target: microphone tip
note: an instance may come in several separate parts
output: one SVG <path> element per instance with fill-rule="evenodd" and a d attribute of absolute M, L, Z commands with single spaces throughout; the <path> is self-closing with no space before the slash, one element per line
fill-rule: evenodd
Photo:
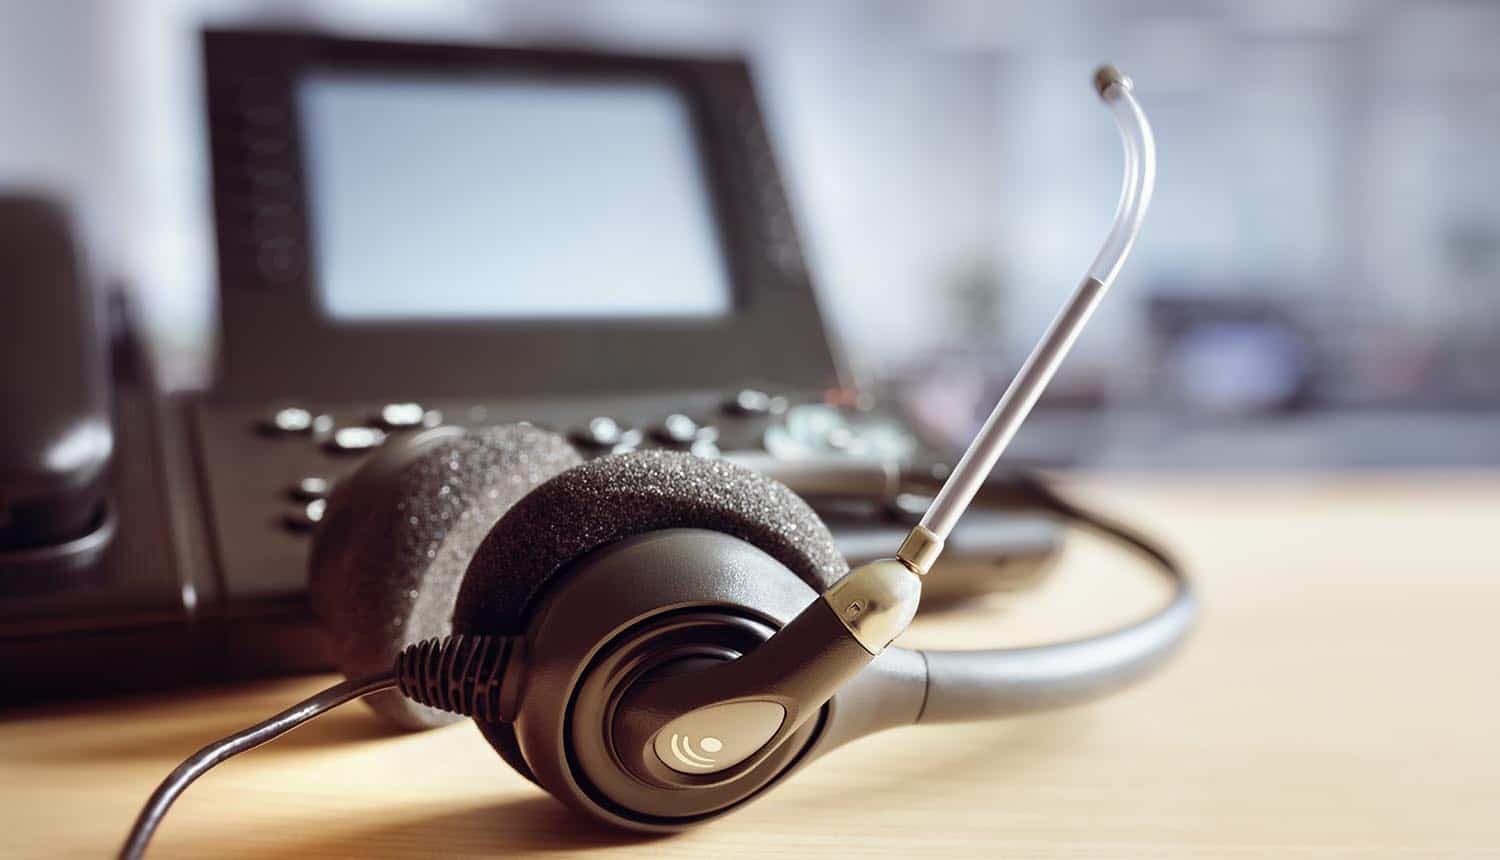
<path fill-rule="evenodd" d="M 1094 85 L 1101 98 L 1107 98 L 1107 93 L 1110 87 L 1118 86 L 1128 93 L 1133 87 L 1131 79 L 1113 65 L 1106 64 L 1100 66 L 1095 72 L 1093 78 Z"/>

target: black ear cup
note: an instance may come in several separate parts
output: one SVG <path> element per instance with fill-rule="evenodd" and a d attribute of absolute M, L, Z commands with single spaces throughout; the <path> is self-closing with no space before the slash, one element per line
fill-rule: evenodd
<path fill-rule="evenodd" d="M 326 629 L 338 669 L 352 677 L 388 670 L 401 649 L 412 642 L 447 634 L 458 588 L 476 548 L 503 513 L 544 481 L 582 462 L 577 452 L 558 435 L 526 425 L 507 425 L 468 431 L 453 427 L 435 428 L 391 444 L 340 485 L 314 538 L 309 585 L 311 600 Z M 402 728 L 420 729 L 452 722 L 455 716 L 413 703 L 393 691 L 365 698 L 375 710 Z"/>
<path fill-rule="evenodd" d="M 523 632 L 529 613 L 552 578 L 574 561 L 603 546 L 648 533 L 676 529 L 704 529 L 738 537 L 778 561 L 815 591 L 821 591 L 847 573 L 847 564 L 835 548 L 831 534 L 808 505 L 785 486 L 737 465 L 676 452 L 644 451 L 595 460 L 569 470 L 540 485 L 505 514 L 479 546 L 464 578 L 452 616 L 456 633 L 506 634 Z M 537 778 L 524 758 L 512 725 L 480 721 L 479 728 L 502 759 L 533 782 Z"/>
<path fill-rule="evenodd" d="M 681 528 L 712 530 L 740 538 L 773 557 L 821 592 L 849 571 L 827 528 L 809 506 L 788 488 L 755 472 L 727 462 L 667 451 L 643 451 L 590 461 L 553 477 L 510 508 L 483 540 L 470 563 L 454 607 L 453 627 L 459 633 L 508 634 L 522 632 L 528 608 L 553 575 L 573 560 L 605 544 L 649 532 Z"/>

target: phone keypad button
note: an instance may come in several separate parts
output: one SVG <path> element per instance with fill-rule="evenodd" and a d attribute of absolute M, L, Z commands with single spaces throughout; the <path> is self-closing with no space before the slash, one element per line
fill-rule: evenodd
<path fill-rule="evenodd" d="M 612 418 L 600 416 L 590 419 L 585 426 L 576 428 L 569 433 L 569 438 L 576 443 L 591 448 L 612 448 L 621 442 L 627 431 Z"/>
<path fill-rule="evenodd" d="M 289 494 L 295 499 L 306 502 L 325 498 L 332 492 L 332 482 L 326 478 L 318 476 L 309 476 L 301 479 L 289 489 Z"/>
<path fill-rule="evenodd" d="M 276 410 L 262 425 L 267 431 L 278 434 L 297 434 L 309 432 L 313 427 L 315 416 L 309 411 L 300 407 L 287 407 Z"/>
<path fill-rule="evenodd" d="M 688 446 L 698 438 L 700 428 L 696 421 L 686 415 L 679 413 L 673 413 L 662 419 L 651 431 L 652 437 L 659 442 L 669 445 L 678 446 Z"/>
<path fill-rule="evenodd" d="M 381 408 L 376 421 L 383 427 L 390 430 L 410 429 L 420 427 L 432 427 L 441 423 L 443 417 L 439 411 L 425 409 L 421 404 L 412 402 L 395 402 L 386 404 Z"/>
<path fill-rule="evenodd" d="M 723 405 L 723 410 L 729 414 L 741 416 L 761 415 L 767 413 L 770 407 L 770 396 L 763 391 L 747 388 L 739 391 L 727 398 Z"/>
<path fill-rule="evenodd" d="M 746 388 L 735 392 L 724 400 L 722 410 L 727 414 L 740 417 L 747 417 L 784 414 L 790 405 L 786 397 L 780 396 L 773 396 L 757 389 Z"/>
<path fill-rule="evenodd" d="M 385 432 L 376 428 L 364 426 L 349 426 L 334 430 L 328 442 L 328 449 L 336 453 L 362 453 L 379 447 L 386 439 Z"/>
<path fill-rule="evenodd" d="M 314 499 L 295 512 L 287 514 L 283 520 L 283 524 L 292 531 L 305 532 L 312 530 L 323 518 L 326 512 L 327 504 L 327 499 Z"/>

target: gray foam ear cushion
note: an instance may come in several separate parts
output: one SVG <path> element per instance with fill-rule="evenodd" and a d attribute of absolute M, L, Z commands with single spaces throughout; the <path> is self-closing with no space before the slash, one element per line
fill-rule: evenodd
<path fill-rule="evenodd" d="M 448 426 L 403 439 L 378 455 L 340 485 L 315 536 L 309 582 L 311 599 L 327 630 L 338 669 L 353 677 L 390 669 L 398 652 L 410 643 L 450 633 L 452 611 L 461 580 L 478 545 L 501 515 L 539 484 L 582 461 L 576 451 L 558 435 L 526 425 L 506 425 L 466 431 Z M 413 703 L 392 691 L 365 698 L 375 710 L 403 728 L 416 729 L 449 723 L 457 717 Z"/>
<path fill-rule="evenodd" d="M 810 507 L 784 485 L 737 465 L 676 452 L 644 451 L 590 461 L 550 479 L 513 506 L 495 525 L 474 554 L 453 609 L 454 630 L 464 633 L 510 634 L 522 632 L 528 608 L 552 576 L 571 561 L 599 547 L 627 537 L 668 528 L 702 528 L 723 532 L 747 541 L 781 562 L 821 592 L 849 570 L 827 529 Z"/>

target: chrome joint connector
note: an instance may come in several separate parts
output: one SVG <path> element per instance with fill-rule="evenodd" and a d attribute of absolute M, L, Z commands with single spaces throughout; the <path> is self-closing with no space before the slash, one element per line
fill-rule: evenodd
<path fill-rule="evenodd" d="M 896 559 L 880 559 L 856 568 L 833 585 L 822 596 L 849 632 L 869 654 L 878 655 L 910 625 L 920 601 L 921 579 L 905 562 Z"/>
<path fill-rule="evenodd" d="M 936 533 L 921 525 L 916 525 L 903 541 L 896 554 L 896 559 L 903 563 L 915 573 L 922 575 L 928 574 L 936 560 L 943 550 L 944 542 Z"/>

